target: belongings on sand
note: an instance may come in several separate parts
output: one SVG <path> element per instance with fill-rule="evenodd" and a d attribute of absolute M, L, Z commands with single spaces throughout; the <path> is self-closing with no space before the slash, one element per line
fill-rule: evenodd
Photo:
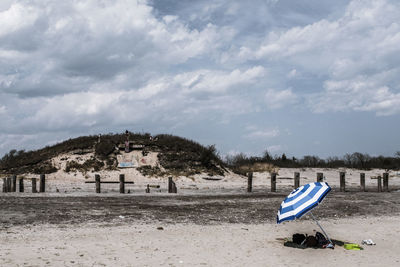
<path fill-rule="evenodd" d="M 332 242 L 327 234 L 311 212 L 311 209 L 315 208 L 325 197 L 331 190 L 331 187 L 325 182 L 317 182 L 304 185 L 292 191 L 282 202 L 277 214 L 277 224 L 287 221 L 294 220 L 301 217 L 308 212 L 309 212 L 312 218 L 320 228 L 324 234 L 331 245 L 328 247 L 334 249 L 334 243 Z"/>
<path fill-rule="evenodd" d="M 364 241 L 363 239 L 362 244 L 369 245 L 376 245 L 376 243 L 371 240 L 373 239 L 367 239 L 365 240 Z"/>
<path fill-rule="evenodd" d="M 297 233 L 292 236 L 292 241 L 287 240 L 284 242 L 284 246 L 303 249 L 308 248 L 334 248 L 334 245 L 343 246 L 344 242 L 337 240 L 332 240 L 331 239 L 332 243 L 328 240 L 325 237 L 322 233 L 318 232 L 317 231 L 315 236 L 310 235 L 310 236 L 302 234 Z"/>
<path fill-rule="evenodd" d="M 344 248 L 347 250 L 363 250 L 363 249 L 360 245 L 353 243 L 346 243 L 345 245 L 344 243 Z"/>

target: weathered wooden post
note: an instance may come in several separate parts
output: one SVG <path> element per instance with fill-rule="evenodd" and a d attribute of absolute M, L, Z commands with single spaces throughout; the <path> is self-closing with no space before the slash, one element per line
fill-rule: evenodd
<path fill-rule="evenodd" d="M 147 187 L 145 191 L 146 193 L 150 193 L 150 187 L 148 183 L 147 186 Z"/>
<path fill-rule="evenodd" d="M 45 174 L 41 174 L 40 176 L 39 187 L 39 192 L 45 192 Z"/>
<path fill-rule="evenodd" d="M 32 185 L 32 193 L 37 193 L 36 184 L 37 186 L 36 179 L 37 178 L 33 178 L 31 179 Z"/>
<path fill-rule="evenodd" d="M 365 189 L 365 173 L 360 173 L 360 190 L 363 192 L 367 191 Z"/>
<path fill-rule="evenodd" d="M 177 188 L 175 182 L 172 182 L 172 193 L 177 193 Z"/>
<path fill-rule="evenodd" d="M 3 182 L 2 192 L 5 193 L 7 192 L 7 182 L 6 178 L 2 178 Z"/>
<path fill-rule="evenodd" d="M 340 192 L 345 192 L 345 172 L 340 172 Z"/>
<path fill-rule="evenodd" d="M 300 173 L 298 172 L 294 172 L 294 188 L 298 188 L 300 185 Z"/>
<path fill-rule="evenodd" d="M 271 172 L 271 192 L 276 192 L 276 176 L 277 174 L 273 172 L 272 174 Z"/>
<path fill-rule="evenodd" d="M 248 183 L 247 192 L 250 192 L 248 193 L 252 192 L 252 186 L 253 176 L 253 172 L 249 172 L 248 175 Z"/>
<path fill-rule="evenodd" d="M 96 193 L 101 193 L 101 187 L 100 176 L 99 174 L 95 174 L 95 179 L 96 189 Z"/>
<path fill-rule="evenodd" d="M 323 182 L 323 173 L 317 173 L 317 182 Z"/>
<path fill-rule="evenodd" d="M 125 193 L 125 176 L 124 174 L 120 174 L 119 176 L 120 186 L 120 193 L 123 194 Z"/>
<path fill-rule="evenodd" d="M 12 192 L 11 189 L 12 181 L 10 177 L 8 177 L 7 180 L 7 192 Z"/>
<path fill-rule="evenodd" d="M 168 193 L 172 193 L 172 184 L 173 182 L 172 177 L 168 177 Z"/>
<path fill-rule="evenodd" d="M 381 180 L 382 180 L 381 176 L 378 176 L 377 178 L 378 182 L 377 180 L 378 184 L 378 192 L 382 192 L 382 184 Z"/>
<path fill-rule="evenodd" d="M 22 176 L 19 180 L 19 192 L 24 192 L 24 179 Z"/>
<path fill-rule="evenodd" d="M 389 192 L 389 186 L 388 188 L 389 178 L 389 173 L 385 172 L 384 174 L 383 172 L 383 191 L 385 192 Z"/>
<path fill-rule="evenodd" d="M 11 192 L 16 192 L 17 182 L 17 177 L 16 175 L 12 175 L 12 176 L 11 180 L 12 178 L 11 187 Z"/>
<path fill-rule="evenodd" d="M 172 177 L 168 177 L 168 193 L 177 193 L 177 188 L 175 183 L 173 182 Z"/>

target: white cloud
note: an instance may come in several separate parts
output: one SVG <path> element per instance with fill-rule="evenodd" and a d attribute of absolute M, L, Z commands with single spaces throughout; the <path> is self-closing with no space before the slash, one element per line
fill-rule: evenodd
<path fill-rule="evenodd" d="M 251 84 L 257 81 L 257 79 L 263 77 L 266 72 L 264 68 L 260 66 L 256 66 L 243 71 L 236 69 L 230 72 L 220 71 L 204 70 L 200 70 L 195 72 L 189 73 L 184 73 L 176 76 L 175 81 L 183 86 L 184 90 L 189 93 L 198 92 L 220 93 L 225 92 L 230 88 L 239 86 L 245 84 Z"/>
<path fill-rule="evenodd" d="M 369 111 L 376 112 L 377 115 L 393 115 L 400 112 L 400 93 L 395 93 L 386 86 L 384 85 L 389 76 L 395 75 L 392 71 L 391 73 L 381 73 L 370 76 L 361 75 L 347 80 L 329 80 L 324 83 L 324 91 L 313 95 L 309 100 L 309 104 L 315 112 L 338 111 L 345 111 L 349 110 L 362 111 Z M 400 70 L 396 70 L 395 73 L 400 74 Z"/>
<path fill-rule="evenodd" d="M 33 7 L 29 7 L 16 3 L 12 5 L 6 10 L 0 12 L 0 37 L 4 36 L 11 33 L 25 28 L 26 27 L 30 26 L 37 20 L 39 13 L 37 9 Z"/>
<path fill-rule="evenodd" d="M 249 133 L 245 135 L 245 138 L 250 139 L 267 139 L 279 136 L 280 132 L 278 129 L 268 129 L 264 130 L 256 130 Z"/>
<path fill-rule="evenodd" d="M 284 31 L 274 31 L 269 33 L 262 44 L 255 49 L 248 47 L 241 47 L 238 55 L 242 60 L 249 59 L 269 60 L 275 62 L 281 61 L 296 67 L 289 72 L 288 78 L 294 77 L 299 67 L 310 75 L 318 75 L 314 78 L 325 77 L 324 90 L 315 94 L 320 95 L 316 99 L 313 93 L 309 99 L 310 107 L 314 111 L 345 110 L 372 111 L 379 115 L 391 115 L 399 113 L 397 97 L 400 92 L 399 81 L 400 74 L 396 77 L 387 73 L 399 73 L 397 62 L 400 60 L 400 26 L 399 22 L 400 6 L 399 2 L 382 0 L 378 1 L 359 1 L 355 0 L 350 3 L 342 16 L 333 20 L 323 19 L 302 27 L 297 26 Z M 267 99 L 272 99 L 268 105 L 274 107 L 274 92 L 267 92 Z M 286 90 L 276 96 L 292 98 L 291 92 Z M 377 99 L 376 92 L 381 90 L 386 87 L 384 95 Z"/>
<path fill-rule="evenodd" d="M 277 109 L 295 103 L 297 100 L 297 96 L 293 93 L 291 89 L 289 89 L 278 91 L 270 89 L 266 92 L 265 97 L 265 101 L 269 109 Z"/>

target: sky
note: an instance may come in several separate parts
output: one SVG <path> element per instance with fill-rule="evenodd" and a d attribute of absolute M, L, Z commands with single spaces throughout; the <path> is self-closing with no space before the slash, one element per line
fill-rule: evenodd
<path fill-rule="evenodd" d="M 215 145 L 221 156 L 241 153 L 261 156 L 266 149 L 272 154 L 293 156 L 316 155 L 323 158 L 356 152 L 389 156 L 400 150 L 400 0 L 251 0 L 89 0 L 83 1 L 29 0 L 1 0 L 0 5 L 0 156 L 13 149 L 36 149 L 78 136 L 121 132 L 125 131 L 174 134 L 194 140 L 204 145 Z"/>

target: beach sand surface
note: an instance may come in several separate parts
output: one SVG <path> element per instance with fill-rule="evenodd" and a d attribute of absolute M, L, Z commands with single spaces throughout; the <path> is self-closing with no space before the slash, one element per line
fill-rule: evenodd
<path fill-rule="evenodd" d="M 312 234 L 314 229 L 319 230 L 312 220 L 299 220 L 278 225 L 272 223 L 260 224 L 232 224 L 212 225 L 151 223 L 147 224 L 135 223 L 128 225 L 122 223 L 109 225 L 85 223 L 74 225 L 48 225 L 48 224 L 16 226 L 0 232 L 0 266 L 400 266 L 400 215 L 366 218 L 349 218 L 322 220 L 321 222 L 332 238 L 361 244 L 362 239 L 371 239 L 376 242 L 376 246 L 365 246 L 363 251 L 350 251 L 338 246 L 334 249 L 299 249 L 284 247 L 281 238 L 290 237 L 295 232 Z"/>

